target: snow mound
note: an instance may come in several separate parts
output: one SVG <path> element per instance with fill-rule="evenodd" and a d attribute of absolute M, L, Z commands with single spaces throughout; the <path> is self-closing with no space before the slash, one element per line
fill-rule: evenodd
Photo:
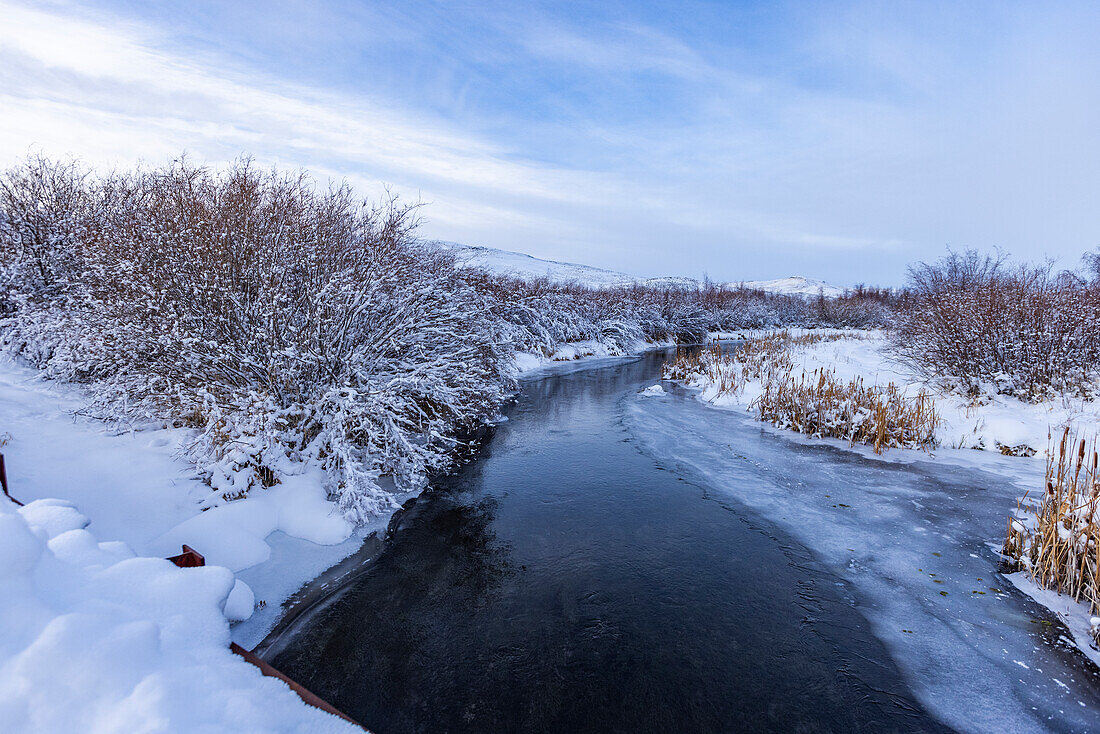
<path fill-rule="evenodd" d="M 655 384 L 639 392 L 639 396 L 647 397 L 662 396 L 666 394 L 666 392 L 660 384 Z"/>
<path fill-rule="evenodd" d="M 830 298 L 837 297 L 843 294 L 843 289 L 834 286 L 823 281 L 811 279 L 801 276 L 792 276 L 785 278 L 770 280 L 744 281 L 743 285 L 748 288 L 754 289 L 776 294 L 807 296 L 816 296 L 820 294 Z"/>
<path fill-rule="evenodd" d="M 214 566 L 182 569 L 162 558 L 136 557 L 120 543 L 100 543 L 83 527 L 88 522 L 74 507 L 62 501 L 40 500 L 21 509 L 0 498 L 0 685 L 0 730 L 12 732 L 197 732 L 201 731 L 342 732 L 359 731 L 339 718 L 306 706 L 284 683 L 267 676 L 229 651 L 229 616 L 250 613 L 253 593 L 226 568 Z"/>

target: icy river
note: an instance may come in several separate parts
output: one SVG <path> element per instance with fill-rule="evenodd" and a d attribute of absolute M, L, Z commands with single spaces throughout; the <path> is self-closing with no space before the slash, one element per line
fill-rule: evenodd
<path fill-rule="evenodd" d="M 1091 663 L 1064 642 L 1065 629 L 1000 575 L 994 545 L 1002 536 L 1006 513 L 1022 490 L 1009 479 L 1014 462 L 984 466 L 903 452 L 885 461 L 838 445 L 777 433 L 739 412 L 716 410 L 666 382 L 667 395 L 645 396 L 640 391 L 660 381 L 663 352 L 637 358 L 577 363 L 525 379 L 516 402 L 473 461 L 423 495 L 399 517 L 377 557 L 261 647 L 267 660 L 379 734 L 405 732 L 1100 731 L 1100 681 Z"/>

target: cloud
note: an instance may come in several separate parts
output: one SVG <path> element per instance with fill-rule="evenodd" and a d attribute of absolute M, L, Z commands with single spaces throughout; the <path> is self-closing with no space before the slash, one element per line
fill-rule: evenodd
<path fill-rule="evenodd" d="M 1100 90 L 1099 11 L 1084 5 L 1038 10 L 1010 4 L 852 3 L 816 13 L 794 4 L 750 12 L 689 2 L 675 14 L 635 6 L 595 5 L 576 12 L 526 6 L 345 5 L 333 0 L 319 8 L 287 2 L 265 10 L 197 1 L 184 9 L 158 5 L 99 11 L 65 5 L 0 3 L 0 165 L 36 147 L 52 155 L 76 154 L 95 164 L 128 165 L 140 157 L 155 163 L 184 151 L 216 163 L 249 152 L 261 162 L 306 167 L 322 177 L 345 178 L 371 196 L 387 181 L 406 197 L 428 201 L 426 234 L 651 275 L 708 273 L 725 281 L 803 273 L 832 280 L 898 282 L 909 259 L 936 257 L 945 245 L 1003 246 L 1021 256 L 1055 254 L 1068 261 L 1100 240 L 1094 200 L 1100 185 Z"/>

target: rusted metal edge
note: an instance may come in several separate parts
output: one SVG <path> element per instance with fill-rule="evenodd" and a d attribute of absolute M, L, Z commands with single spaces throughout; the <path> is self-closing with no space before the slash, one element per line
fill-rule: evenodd
<path fill-rule="evenodd" d="M 252 652 L 243 648 L 236 643 L 231 643 L 230 650 L 241 657 L 247 662 L 259 668 L 263 675 L 276 678 L 286 683 L 295 694 L 305 703 L 342 719 L 365 731 L 365 727 L 321 698 L 264 661 Z M 201 567 L 205 565 L 205 557 L 184 543 L 182 547 L 182 553 L 167 559 L 182 568 Z M 2 472 L 2 457 L 0 457 L 0 472 Z M 4 488 L 6 494 L 6 483 Z"/>
<path fill-rule="evenodd" d="M 205 565 L 205 560 L 203 555 L 199 553 L 185 543 L 182 547 L 182 553 L 176 556 L 168 557 L 167 560 L 182 568 L 201 567 Z"/>
<path fill-rule="evenodd" d="M 0 487 L 6 497 L 19 506 L 24 506 L 24 503 L 11 496 L 6 475 L 4 459 L 3 454 L 0 454 Z"/>
<path fill-rule="evenodd" d="M 232 642 L 230 646 L 231 651 L 240 656 L 246 661 L 258 667 L 263 675 L 276 678 L 287 684 L 306 704 L 322 710 L 338 717 L 366 731 L 364 727 L 353 719 L 270 665 L 251 652 Z"/>

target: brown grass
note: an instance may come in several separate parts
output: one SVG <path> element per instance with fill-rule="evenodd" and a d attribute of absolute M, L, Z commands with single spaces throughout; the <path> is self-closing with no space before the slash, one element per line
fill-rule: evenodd
<path fill-rule="evenodd" d="M 922 390 L 916 397 L 908 397 L 895 385 L 866 385 L 861 377 L 845 382 L 828 369 L 796 373 L 791 350 L 818 343 L 858 337 L 846 334 L 812 332 L 796 336 L 785 330 L 748 340 L 735 348 L 724 350 L 719 343 L 705 350 L 681 353 L 666 369 L 666 377 L 690 382 L 699 381 L 714 387 L 718 395 L 741 393 L 749 381 L 760 380 L 764 391 L 752 404 L 761 420 L 815 437 L 832 437 L 869 445 L 878 453 L 890 448 L 903 447 L 929 449 L 935 445 L 935 433 L 939 420 L 932 398 Z"/>
<path fill-rule="evenodd" d="M 1096 438 L 1089 442 L 1074 435 L 1066 427 L 1056 448 L 1049 449 L 1044 493 L 1041 500 L 1030 508 L 1034 513 L 1034 523 L 1027 523 L 1015 516 L 1009 517 L 1003 553 L 1021 565 L 1039 586 L 1072 596 L 1075 601 L 1087 603 L 1091 614 L 1100 614 L 1100 499 L 1100 479 Z M 1100 630 L 1093 629 L 1093 634 L 1100 643 Z"/>
<path fill-rule="evenodd" d="M 939 422 L 933 400 L 922 390 L 913 398 L 906 397 L 900 389 L 892 383 L 885 386 L 866 385 L 861 376 L 849 381 L 838 379 L 832 370 L 819 369 L 809 374 L 802 372 L 797 378 L 791 372 L 763 382 L 764 391 L 754 403 L 761 419 L 814 437 L 832 437 L 872 446 L 876 454 L 890 448 L 932 448 L 935 444 L 935 432 Z"/>
<path fill-rule="evenodd" d="M 855 338 L 843 334 L 810 332 L 795 336 L 785 329 L 747 340 L 733 348 L 723 348 L 719 342 L 703 350 L 685 350 L 678 353 L 676 359 L 665 369 L 668 379 L 688 380 L 701 376 L 717 386 L 718 394 L 738 394 L 748 381 L 757 379 L 766 380 L 778 375 L 788 373 L 793 367 L 790 349 L 845 338 Z"/>

